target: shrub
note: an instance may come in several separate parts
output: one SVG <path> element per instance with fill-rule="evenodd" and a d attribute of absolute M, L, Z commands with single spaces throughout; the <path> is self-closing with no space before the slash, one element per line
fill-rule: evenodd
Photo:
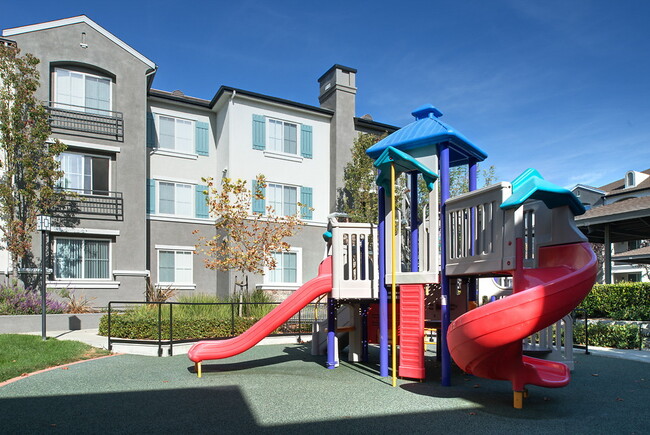
<path fill-rule="evenodd" d="M 212 319 L 204 318 L 199 320 L 185 319 L 178 319 L 174 315 L 173 330 L 173 340 L 228 337 L 241 334 L 255 323 L 258 319 L 239 317 L 234 317 L 234 324 L 232 319 Z M 111 336 L 130 339 L 145 339 L 158 340 L 158 328 L 157 317 L 145 318 L 124 313 L 111 316 Z M 104 336 L 108 335 L 108 316 L 103 316 L 100 321 L 99 334 Z M 162 340 L 169 339 L 169 323 L 167 318 L 167 322 L 163 321 L 161 327 Z"/>
<path fill-rule="evenodd" d="M 40 292 L 29 288 L 25 288 L 14 282 L 6 285 L 0 283 L 0 315 L 17 315 L 40 314 L 42 305 Z M 53 300 L 49 294 L 46 297 L 46 313 L 53 314 L 59 314 L 65 311 L 66 304 L 56 300 Z"/>
<path fill-rule="evenodd" d="M 650 283 L 622 283 L 618 284 L 598 284 L 593 287 L 591 291 L 585 299 L 579 306 L 587 311 L 588 316 L 592 318 L 597 317 L 611 318 L 617 320 L 640 320 L 638 321 L 650 320 Z"/>
<path fill-rule="evenodd" d="M 62 289 L 59 293 L 61 297 L 67 299 L 65 311 L 66 313 L 77 314 L 90 313 L 94 313 L 98 311 L 92 306 L 92 302 L 95 298 L 88 299 L 85 295 L 78 296 L 72 291 L 66 289 Z"/>
<path fill-rule="evenodd" d="M 177 302 L 188 303 L 199 303 L 207 305 L 173 305 L 173 340 L 229 337 L 241 334 L 274 308 L 275 304 L 269 304 L 269 297 L 261 291 L 256 291 L 243 297 L 242 316 L 238 316 L 239 295 L 235 295 L 227 302 L 222 301 L 214 296 L 205 294 L 197 294 L 179 297 Z M 141 304 L 123 313 L 111 314 L 111 336 L 116 337 L 134 339 L 158 339 L 158 304 Z M 161 309 L 162 325 L 162 339 L 169 339 L 169 327 L 170 305 L 163 305 Z M 99 335 L 108 335 L 108 316 L 104 315 L 100 321 Z"/>
<path fill-rule="evenodd" d="M 624 325 L 609 323 L 591 323 L 588 325 L 589 341 L 589 345 L 615 348 L 620 349 L 638 349 L 640 345 L 640 330 L 639 326 L 632 324 L 624 324 Z M 573 336 L 575 344 L 585 344 L 585 327 L 584 323 L 581 322 L 574 324 Z"/>

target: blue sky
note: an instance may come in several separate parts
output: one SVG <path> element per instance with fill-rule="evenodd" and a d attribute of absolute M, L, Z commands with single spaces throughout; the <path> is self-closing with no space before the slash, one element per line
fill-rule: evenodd
<path fill-rule="evenodd" d="M 0 28 L 4 29 L 85 14 L 160 66 L 153 87 L 169 91 L 179 89 L 188 95 L 210 99 L 222 84 L 318 106 L 318 77 L 335 63 L 357 68 L 357 116 L 371 114 L 376 121 L 402 126 L 412 121 L 410 111 L 423 104 L 432 103 L 444 113 L 443 119 L 489 153 L 487 164 L 495 165 L 499 180 L 511 180 L 529 166 L 538 169 L 548 180 L 567 187 L 580 183 L 598 186 L 622 177 L 626 171 L 650 169 L 650 49 L 650 1 L 464 0 L 395 2 L 331 1 L 327 2 L 287 1 L 258 2 L 245 0 L 200 2 L 154 1 L 107 2 L 0 0 Z"/>

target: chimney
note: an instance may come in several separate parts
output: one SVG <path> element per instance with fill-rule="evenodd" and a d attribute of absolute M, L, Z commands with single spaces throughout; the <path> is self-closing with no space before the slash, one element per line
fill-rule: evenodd
<path fill-rule="evenodd" d="M 335 64 L 318 79 L 320 87 L 319 101 L 321 107 L 335 111 L 331 122 L 330 145 L 330 172 L 331 176 L 330 211 L 339 211 L 339 193 L 342 189 L 344 168 L 351 158 L 351 148 L 356 136 L 354 120 L 356 107 L 356 69 Z"/>

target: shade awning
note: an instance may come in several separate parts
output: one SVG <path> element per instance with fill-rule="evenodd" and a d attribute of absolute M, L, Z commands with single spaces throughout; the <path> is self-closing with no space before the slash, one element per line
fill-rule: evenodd
<path fill-rule="evenodd" d="M 391 173 L 390 169 L 391 165 L 395 165 L 396 177 L 403 173 L 407 173 L 416 171 L 421 173 L 429 191 L 433 190 L 434 184 L 438 178 L 438 174 L 434 172 L 411 156 L 399 150 L 392 147 L 387 147 L 377 159 L 374 164 L 380 171 L 377 177 L 376 183 L 388 192 L 391 187 Z"/>

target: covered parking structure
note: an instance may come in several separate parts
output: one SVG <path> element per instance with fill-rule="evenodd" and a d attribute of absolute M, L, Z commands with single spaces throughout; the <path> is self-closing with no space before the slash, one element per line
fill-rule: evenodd
<path fill-rule="evenodd" d="M 590 242 L 604 244 L 605 281 L 608 284 L 612 282 L 612 261 L 636 264 L 650 264 L 650 248 L 641 248 L 619 254 L 612 257 L 611 243 L 650 239 L 650 196 L 622 200 L 614 203 L 592 208 L 582 215 L 575 218 L 576 225 L 587 237 Z"/>

